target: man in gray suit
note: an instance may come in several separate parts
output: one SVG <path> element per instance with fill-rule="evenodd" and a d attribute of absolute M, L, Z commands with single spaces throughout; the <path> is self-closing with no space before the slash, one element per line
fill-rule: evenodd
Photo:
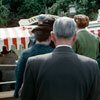
<path fill-rule="evenodd" d="M 55 50 L 51 53 L 34 57 L 29 58 L 27 63 L 26 70 L 24 76 L 24 80 L 23 85 L 21 89 L 20 98 L 22 100 L 100 100 L 100 75 L 97 63 L 96 61 L 90 58 L 83 56 L 75 54 L 72 49 L 72 46 L 75 40 L 76 36 L 75 32 L 76 26 L 75 22 L 72 19 L 64 17 L 61 17 L 55 21 L 53 28 L 53 32 L 51 33 L 52 39 L 54 42 L 56 46 Z"/>

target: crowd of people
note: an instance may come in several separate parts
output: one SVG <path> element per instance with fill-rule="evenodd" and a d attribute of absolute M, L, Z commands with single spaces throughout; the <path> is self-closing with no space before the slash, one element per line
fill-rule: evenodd
<path fill-rule="evenodd" d="M 24 50 L 19 59 L 17 64 L 16 71 L 16 81 L 15 88 L 14 97 L 19 98 L 21 99 L 19 100 L 100 100 L 100 73 L 98 64 L 96 60 L 98 58 L 99 54 L 99 40 L 92 33 L 88 31 L 87 27 L 89 24 L 89 17 L 85 15 L 76 15 L 75 14 L 74 19 L 66 17 L 61 17 L 55 20 L 55 18 L 45 15 L 41 15 L 38 19 L 38 23 L 37 27 L 32 30 L 33 37 L 34 41 L 30 41 L 32 42 L 28 49 Z"/>

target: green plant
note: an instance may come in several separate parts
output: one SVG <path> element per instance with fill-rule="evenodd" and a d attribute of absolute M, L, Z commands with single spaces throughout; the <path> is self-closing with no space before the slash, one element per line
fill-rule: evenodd
<path fill-rule="evenodd" d="M 9 10 L 5 7 L 2 5 L 0 7 L 0 27 L 3 27 L 7 25 L 7 21 L 9 13 Z"/>
<path fill-rule="evenodd" d="M 22 17 L 28 18 L 32 16 L 38 15 L 38 14 L 41 9 L 41 5 L 40 5 L 37 3 L 27 1 L 22 4 L 24 5 L 20 5 L 22 6 L 18 8 L 18 15 Z"/>

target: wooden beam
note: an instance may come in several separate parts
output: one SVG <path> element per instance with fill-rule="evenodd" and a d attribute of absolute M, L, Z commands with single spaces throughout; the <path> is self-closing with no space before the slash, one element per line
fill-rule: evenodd
<path fill-rule="evenodd" d="M 0 100 L 13 100 L 11 99 L 16 100 L 12 98 L 15 98 L 13 97 L 14 91 L 15 90 L 13 90 L 11 91 L 0 92 Z"/>

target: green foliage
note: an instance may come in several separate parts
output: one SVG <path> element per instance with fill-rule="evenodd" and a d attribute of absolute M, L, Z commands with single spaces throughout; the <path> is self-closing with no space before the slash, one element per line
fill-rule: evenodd
<path fill-rule="evenodd" d="M 98 14 L 99 13 L 93 12 L 89 15 L 90 20 L 97 20 Z"/>
<path fill-rule="evenodd" d="M 51 8 L 50 6 L 49 9 L 48 9 L 50 14 L 59 15 L 60 17 L 60 12 L 62 11 L 67 12 L 69 8 L 68 6 L 69 6 L 70 1 L 68 0 L 57 0 L 56 3 L 53 4 Z M 67 13 L 66 12 L 66 14 L 67 14 Z"/>
<path fill-rule="evenodd" d="M 22 4 L 24 5 L 20 5 L 22 6 L 18 8 L 18 15 L 21 17 L 28 18 L 32 16 L 38 15 L 38 14 L 41 9 L 41 5 L 40 5 L 37 3 L 26 1 Z"/>
<path fill-rule="evenodd" d="M 48 3 L 53 3 L 57 1 L 55 0 L 30 0 L 31 1 L 35 1 L 33 2 L 41 4 Z M 27 0 L 25 0 L 27 1 L 29 0 Z"/>
<path fill-rule="evenodd" d="M 87 7 L 87 3 L 83 1 L 78 2 L 80 3 L 76 3 L 76 10 L 77 12 L 75 13 L 80 14 L 86 14 Z"/>
<path fill-rule="evenodd" d="M 59 6 L 57 3 L 54 3 L 53 6 L 48 9 L 50 14 L 58 15 L 57 14 L 57 13 Z"/>
<path fill-rule="evenodd" d="M 100 9 L 100 0 L 0 0 L 0 26 L 7 26 L 8 23 L 8 26 L 16 26 L 18 25 L 18 21 L 21 19 L 25 18 L 29 18 L 36 15 L 43 13 L 45 13 L 45 4 L 48 8 L 49 12 L 49 14 L 58 15 L 60 16 L 62 10 L 63 11 L 64 11 L 66 16 L 70 16 L 69 11 L 69 5 L 72 1 L 75 5 L 76 9 L 76 14 L 84 14 L 89 16 L 90 20 L 95 20 L 97 17 L 98 9 Z M 1 5 L 3 4 L 4 6 Z M 8 17 L 9 14 L 9 19 Z"/>
<path fill-rule="evenodd" d="M 9 0 L 2 0 L 2 4 L 5 5 L 9 3 Z"/>
<path fill-rule="evenodd" d="M 23 4 L 24 0 L 9 0 L 10 10 L 16 12 L 17 12 L 18 7 L 19 7 Z"/>
<path fill-rule="evenodd" d="M 3 27 L 7 25 L 7 21 L 9 13 L 9 10 L 5 7 L 2 5 L 0 7 L 0 27 Z"/>
<path fill-rule="evenodd" d="M 0 7 L 2 4 L 2 0 L 0 0 Z"/>
<path fill-rule="evenodd" d="M 50 14 L 54 14 L 59 15 L 59 13 L 63 10 L 64 11 L 66 16 L 70 16 L 69 11 L 69 5 L 71 2 L 71 1 L 75 4 L 76 10 L 76 14 L 84 14 L 89 16 L 92 21 L 93 19 L 94 21 L 95 17 L 92 17 L 91 13 L 94 15 L 92 16 L 96 15 L 98 8 L 96 6 L 98 5 L 96 0 L 70 0 L 72 1 L 68 0 L 56 0 L 56 4 L 55 2 L 50 8 L 49 6 L 49 12 Z M 99 7 L 100 9 L 100 6 Z"/>
<path fill-rule="evenodd" d="M 96 1 L 94 0 L 89 0 L 91 1 L 87 0 L 82 0 L 84 1 L 80 1 L 79 3 L 76 3 L 76 8 L 77 14 L 84 14 L 88 16 L 89 16 L 90 20 L 95 20 L 97 18 L 94 16 L 97 16 L 97 11 L 96 13 L 97 9 L 95 6 L 96 6 Z M 92 14 L 92 15 L 91 16 L 91 14 Z"/>
<path fill-rule="evenodd" d="M 48 3 L 53 3 L 57 1 L 55 0 L 45 0 L 47 4 Z"/>

